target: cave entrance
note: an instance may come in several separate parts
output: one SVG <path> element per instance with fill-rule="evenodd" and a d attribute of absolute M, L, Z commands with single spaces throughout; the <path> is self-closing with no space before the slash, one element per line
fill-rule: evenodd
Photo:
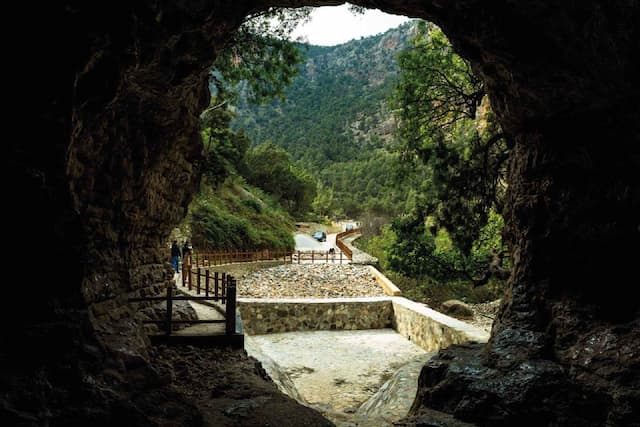
<path fill-rule="evenodd" d="M 2 335 L 3 379 L 12 393 L 2 397 L 4 412 L 15 423 L 105 424 L 158 404 L 129 401 L 129 394 L 103 392 L 113 389 L 132 391 L 131 384 L 162 384 L 146 367 L 150 359 L 148 345 L 126 297 L 154 293 L 171 282 L 164 239 L 182 218 L 200 179 L 194 166 L 200 158 L 199 114 L 208 106 L 206 89 L 209 66 L 247 14 L 275 6 L 337 4 L 335 0 L 259 0 L 232 2 L 138 2 L 120 5 L 94 3 L 19 5 L 21 22 L 28 22 L 33 37 L 19 38 L 24 88 L 31 103 L 25 129 L 34 129 L 28 144 L 16 137 L 10 144 L 13 205 L 20 209 L 8 209 L 17 268 L 12 269 L 7 301 L 29 301 L 37 315 L 18 323 L 12 310 L 3 310 L 4 324 L 13 326 Z M 513 263 L 508 294 L 488 345 L 483 350 L 472 346 L 451 348 L 429 364 L 412 414 L 419 418 L 424 408 L 436 408 L 477 423 L 598 426 L 638 424 L 637 373 L 639 301 L 628 278 L 637 276 L 637 249 L 640 245 L 638 182 L 640 136 L 638 26 L 640 11 L 637 2 L 437 1 L 362 0 L 355 3 L 436 22 L 485 83 L 499 122 L 514 137 L 506 207 L 507 236 Z M 33 245 L 40 243 L 39 271 L 66 271 L 64 285 L 58 286 L 31 276 Z"/>
<path fill-rule="evenodd" d="M 255 196 L 259 187 L 281 200 L 292 216 L 301 212 L 302 201 L 287 198 L 281 184 L 299 181 L 304 187 L 304 172 L 291 174 L 291 170 L 310 168 L 315 178 L 325 177 L 324 191 L 336 194 L 337 181 L 342 181 L 341 199 L 323 206 L 323 213 L 338 217 L 333 210 L 340 209 L 343 216 L 359 219 L 358 207 L 371 205 L 365 213 L 369 219 L 395 207 L 386 217 L 400 214 L 408 197 L 399 184 L 389 182 L 389 171 L 400 156 L 390 154 L 395 124 L 385 98 L 392 91 L 398 71 L 394 57 L 421 31 L 423 43 L 432 31 L 442 38 L 440 30 L 433 26 L 416 24 L 336 47 L 311 46 L 302 49 L 307 58 L 300 66 L 307 84 L 294 80 L 285 101 L 252 108 L 247 100 L 251 93 L 250 83 L 239 83 L 245 92 L 238 94 L 234 125 L 223 113 L 227 103 L 224 83 L 214 75 L 213 100 L 204 117 L 204 141 L 211 158 L 206 161 L 205 182 L 216 184 L 221 198 L 233 193 L 236 205 L 249 207 L 253 217 L 269 209 L 269 204 Z M 406 416 L 417 389 L 417 378 L 422 364 L 439 349 L 468 340 L 486 341 L 488 334 L 484 334 L 402 298 L 367 301 L 349 298 L 373 296 L 356 294 L 356 276 L 367 272 L 367 267 L 334 265 L 323 252 L 300 264 L 302 247 L 292 255 L 281 257 L 287 266 L 270 267 L 254 277 L 239 278 L 240 311 L 249 354 L 261 360 L 274 380 L 291 396 L 318 409 L 335 421 L 370 419 L 370 423 L 390 423 Z M 246 61 L 246 67 L 268 74 L 263 59 L 246 54 L 246 49 L 235 46 L 227 61 L 216 62 L 222 67 L 239 67 Z M 249 159 L 242 175 L 242 168 L 231 168 L 226 160 L 239 160 L 242 153 L 233 151 L 229 140 L 237 146 L 249 145 L 242 128 L 258 147 L 246 148 Z M 211 202 L 213 191 L 207 190 L 205 197 L 197 199 L 192 218 L 207 221 L 207 211 L 221 221 L 221 209 L 206 209 L 204 198 Z M 331 289 L 326 292 L 334 301 L 319 301 L 330 274 L 344 275 L 344 295 Z M 189 228 L 194 234 L 191 238 L 197 248 L 206 248 L 207 231 L 212 230 L 211 221 L 208 225 L 192 222 Z M 325 225 L 314 245 L 331 244 L 337 230 Z M 445 53 L 453 58 L 446 39 L 438 46 L 429 46 L 430 61 Z M 385 206 L 374 199 L 386 191 L 395 193 Z M 469 92 L 473 111 L 479 107 L 482 96 Z M 324 225 L 308 220 L 304 225 L 311 234 Z M 345 221 L 344 230 L 357 221 L 373 229 L 372 220 Z M 360 176 L 341 178 L 339 174 L 360 168 Z M 451 81 L 446 71 L 444 80 L 432 81 L 432 87 Z M 470 74 L 470 66 L 466 64 L 453 72 Z M 301 284 L 309 288 L 296 295 L 291 289 Z M 223 132 L 215 128 L 221 124 L 231 124 L 231 130 Z M 208 240 L 219 244 L 230 239 L 217 236 Z M 293 298 L 305 298 L 307 302 L 294 303 Z M 372 107 L 379 110 L 368 116 L 366 111 Z M 285 148 L 292 161 L 287 165 Z M 231 74 L 223 68 L 218 75 Z M 313 91 L 326 97 L 314 97 Z"/>

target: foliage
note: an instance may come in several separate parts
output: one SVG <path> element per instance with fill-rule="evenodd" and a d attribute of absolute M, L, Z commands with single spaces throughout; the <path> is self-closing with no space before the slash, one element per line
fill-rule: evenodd
<path fill-rule="evenodd" d="M 240 177 L 228 179 L 216 188 L 206 184 L 202 186 L 202 190 L 190 206 L 187 220 L 190 226 L 193 245 L 199 250 L 247 250 L 270 249 L 293 249 L 294 245 L 292 236 L 293 222 L 291 218 L 278 204 L 261 191 L 248 185 Z"/>
<path fill-rule="evenodd" d="M 316 193 L 316 184 L 314 179 L 304 170 L 296 166 L 292 163 L 289 155 L 286 151 L 270 142 L 266 142 L 249 151 L 246 158 L 247 170 L 245 174 L 247 180 L 250 184 L 258 186 L 274 197 L 293 215 L 301 216 L 311 209 L 311 205 Z"/>
<path fill-rule="evenodd" d="M 468 264 L 477 266 L 476 274 L 483 275 L 486 269 L 485 262 L 491 262 L 491 254 L 502 246 L 500 235 L 503 225 L 502 217 L 492 212 L 489 225 L 484 228 L 474 250 L 472 260 L 467 260 L 461 252 L 453 247 L 451 240 L 446 231 L 441 229 L 432 234 L 427 225 L 429 221 L 410 224 L 415 218 L 401 218 L 399 226 L 395 223 L 382 228 L 379 234 L 369 235 L 356 241 L 358 247 L 378 258 L 380 267 L 385 273 L 402 291 L 404 296 L 414 300 L 436 305 L 449 299 L 458 299 L 472 303 L 491 301 L 501 297 L 504 290 L 504 277 L 489 277 L 485 286 L 477 287 L 465 271 L 456 271 L 455 268 Z M 404 228 L 404 232 L 412 232 L 417 228 L 424 232 L 419 237 L 398 235 L 397 230 Z M 416 258 L 420 259 L 421 264 L 413 262 Z"/>
<path fill-rule="evenodd" d="M 211 75 L 211 85 L 218 98 L 234 103 L 237 99 L 240 90 L 244 90 L 244 96 L 252 103 L 258 104 L 277 98 L 284 100 L 284 90 L 299 72 L 298 64 L 302 62 L 302 57 L 297 46 L 287 38 L 298 23 L 308 18 L 310 12 L 309 8 L 288 9 L 278 8 L 271 8 L 257 14 L 250 15 L 230 39 L 227 45 L 216 58 Z"/>
<path fill-rule="evenodd" d="M 422 302 L 436 307 L 441 303 L 448 300 L 456 299 L 470 303 L 481 303 L 495 300 L 501 298 L 504 292 L 504 282 L 492 279 L 486 286 L 479 287 L 475 287 L 467 281 L 452 281 L 445 283 L 438 282 L 428 277 L 414 278 L 410 278 L 393 271 L 384 272 L 392 282 L 401 289 L 403 296 L 412 300 Z"/>
<path fill-rule="evenodd" d="M 235 129 L 244 128 L 256 143 L 270 141 L 289 152 L 295 164 L 309 171 L 319 183 L 318 198 L 314 205 L 319 214 L 332 214 L 336 216 L 355 216 L 363 212 L 384 211 L 386 216 L 401 212 L 411 185 L 400 179 L 397 186 L 392 180 L 397 175 L 398 155 L 390 154 L 386 148 L 393 140 L 393 124 L 386 100 L 392 91 L 398 70 L 394 57 L 408 40 L 411 23 L 383 34 L 332 47 L 308 46 L 300 47 L 306 57 L 306 62 L 300 68 L 300 74 L 286 90 L 286 101 L 275 101 L 260 106 L 252 105 L 241 96 L 238 105 L 238 115 L 233 125 Z"/>
<path fill-rule="evenodd" d="M 239 169 L 244 170 L 245 156 L 250 144 L 250 140 L 242 130 L 233 132 L 229 126 L 234 114 L 226 108 L 214 108 L 206 111 L 201 118 L 201 126 L 205 149 L 204 153 L 203 172 L 211 184 L 218 185 L 228 177 L 237 174 Z M 217 98 L 212 98 L 212 104 L 216 104 Z"/>
<path fill-rule="evenodd" d="M 488 223 L 480 230 L 480 237 L 475 241 L 469 254 L 465 253 L 456 246 L 445 229 L 438 229 L 434 225 L 433 219 L 424 217 L 424 209 L 418 208 L 411 213 L 395 219 L 390 226 L 396 238 L 386 247 L 389 267 L 393 270 L 410 278 L 429 278 L 437 282 L 466 281 L 476 286 L 487 283 L 491 275 L 505 280 L 507 267 L 504 263 L 504 254 L 501 234 L 504 224 L 501 215 L 491 212 Z"/>
<path fill-rule="evenodd" d="M 285 38 L 299 21 L 308 15 L 308 9 L 285 10 L 274 8 L 256 15 L 250 16 L 232 37 L 228 46 L 218 55 L 211 74 L 211 89 L 214 94 L 209 107 L 201 116 L 201 128 L 205 147 L 202 168 L 204 176 L 200 192 L 190 207 L 185 227 L 191 229 L 193 243 L 201 250 L 252 250 L 265 248 L 293 249 L 292 220 L 277 202 L 257 187 L 273 192 L 294 214 L 309 207 L 314 196 L 315 184 L 305 171 L 293 167 L 287 156 L 285 160 L 287 176 L 278 176 L 287 188 L 273 188 L 268 180 L 256 179 L 256 173 L 270 176 L 263 169 L 255 168 L 260 162 L 254 151 L 248 152 L 250 139 L 242 130 L 234 131 L 229 126 L 234 116 L 231 105 L 237 101 L 240 93 L 251 101 L 257 103 L 283 97 L 284 89 L 298 72 L 301 56 L 296 46 Z M 243 175 L 257 185 L 253 188 L 245 182 Z M 278 163 L 268 164 L 278 167 Z"/>
<path fill-rule="evenodd" d="M 325 183 L 331 183 L 331 187 L 325 184 L 324 191 L 330 191 L 332 202 L 331 211 L 335 217 L 364 217 L 368 215 L 390 217 L 401 214 L 412 202 L 412 190 L 417 187 L 423 176 L 421 167 L 408 170 L 401 163 L 397 153 L 392 153 L 385 149 L 379 149 L 360 154 L 360 158 L 348 161 L 331 163 L 319 173 L 319 181 Z"/>
<path fill-rule="evenodd" d="M 470 65 L 454 53 L 452 47 L 438 28 L 430 24 L 421 23 L 410 47 L 399 56 L 401 75 L 394 98 L 400 123 L 399 134 L 402 143 L 401 150 L 404 159 L 413 162 L 421 162 L 427 166 L 431 175 L 423 206 L 426 212 L 422 215 L 433 217 L 437 225 L 447 229 L 456 247 L 468 256 L 481 230 L 487 223 L 491 210 L 501 211 L 505 188 L 505 163 L 508 157 L 508 137 L 501 132 L 486 100 L 482 82 L 473 75 Z"/>

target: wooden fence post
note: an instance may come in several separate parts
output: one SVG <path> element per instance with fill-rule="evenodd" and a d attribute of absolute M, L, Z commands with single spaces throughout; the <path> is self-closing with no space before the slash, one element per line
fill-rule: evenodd
<path fill-rule="evenodd" d="M 167 291 L 166 314 L 166 318 L 165 331 L 166 335 L 170 335 L 172 330 L 172 308 L 173 290 L 173 286 L 167 286 Z"/>
<path fill-rule="evenodd" d="M 221 276 L 222 276 L 221 296 L 223 296 L 223 298 L 226 294 L 226 290 L 228 282 L 228 278 L 227 274 L 223 272 Z"/>
<path fill-rule="evenodd" d="M 199 295 L 201 292 L 201 269 L 199 266 L 197 269 L 197 294 Z"/>
<path fill-rule="evenodd" d="M 227 289 L 226 312 L 226 334 L 231 335 L 235 333 L 236 325 L 236 279 L 229 275 L 228 280 Z"/>
<path fill-rule="evenodd" d="M 210 281 L 210 272 L 208 268 L 207 268 L 205 272 L 205 296 L 208 297 L 209 297 Z"/>
<path fill-rule="evenodd" d="M 219 296 L 219 276 L 218 272 L 214 272 L 214 296 L 217 297 Z"/>

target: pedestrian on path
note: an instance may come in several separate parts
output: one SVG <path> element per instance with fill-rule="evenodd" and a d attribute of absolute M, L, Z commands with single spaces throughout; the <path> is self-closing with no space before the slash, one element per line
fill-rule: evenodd
<path fill-rule="evenodd" d="M 171 247 L 171 259 L 172 265 L 177 274 L 178 272 L 179 274 L 179 263 L 181 255 L 180 247 L 178 245 L 177 240 L 174 240 Z"/>
<path fill-rule="evenodd" d="M 182 258 L 183 264 L 186 263 L 191 264 L 190 259 L 191 254 L 192 250 L 192 246 L 189 243 L 186 239 L 182 248 Z"/>

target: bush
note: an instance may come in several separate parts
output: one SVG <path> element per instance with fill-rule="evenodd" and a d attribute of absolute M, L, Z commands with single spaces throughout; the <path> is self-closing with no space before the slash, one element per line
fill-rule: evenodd
<path fill-rule="evenodd" d="M 448 277 L 446 272 L 438 271 L 432 276 L 425 274 L 418 274 L 414 278 L 393 269 L 395 265 L 411 264 L 409 271 L 422 273 L 429 264 L 421 262 L 416 249 L 406 245 L 404 249 L 411 249 L 411 253 L 404 253 L 404 257 L 396 252 L 395 254 L 389 249 L 397 245 L 398 237 L 390 225 L 381 228 L 380 234 L 368 235 L 356 241 L 357 246 L 366 252 L 378 258 L 380 268 L 402 291 L 404 296 L 410 299 L 436 306 L 449 299 L 457 299 L 470 303 L 477 303 L 491 301 L 502 297 L 506 282 L 492 277 L 486 285 L 474 287 L 470 280 L 465 280 L 455 277 Z M 498 215 L 492 223 L 496 225 L 479 239 L 471 257 L 465 260 L 458 251 L 454 248 L 448 235 L 445 230 L 439 230 L 432 239 L 427 239 L 433 246 L 433 253 L 440 260 L 452 266 L 462 266 L 464 262 L 482 264 L 491 250 L 501 244 L 501 240 L 496 237 L 502 227 L 502 219 Z M 396 258 L 390 258 L 390 253 Z"/>
<path fill-rule="evenodd" d="M 237 250 L 248 251 L 266 249 L 276 249 L 291 250 L 295 247 L 292 232 L 294 228 L 292 218 L 274 201 L 269 199 L 265 194 L 254 188 L 247 186 L 243 187 L 237 180 L 228 180 L 215 190 L 205 186 L 201 192 L 191 205 L 187 221 L 192 233 L 191 239 L 195 248 L 202 251 Z"/>

